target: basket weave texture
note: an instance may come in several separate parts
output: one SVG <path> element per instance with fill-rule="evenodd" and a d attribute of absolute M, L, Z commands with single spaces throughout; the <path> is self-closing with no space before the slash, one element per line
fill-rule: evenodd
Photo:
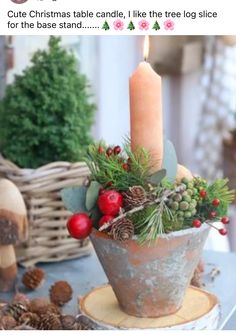
<path fill-rule="evenodd" d="M 90 254 L 91 250 L 91 246 L 88 239 L 79 241 L 71 238 L 68 234 L 66 226 L 66 222 L 71 213 L 66 210 L 60 196 L 60 191 L 65 187 L 80 185 L 89 174 L 88 168 L 84 162 L 73 163 L 63 162 L 56 162 L 48 164 L 37 169 L 21 169 L 11 162 L 0 157 L 0 177 L 9 179 L 19 188 L 24 198 L 28 210 L 29 228 L 29 240 L 17 248 L 17 258 L 20 263 L 25 266 L 32 266 L 39 262 L 52 262 L 76 258 Z"/>

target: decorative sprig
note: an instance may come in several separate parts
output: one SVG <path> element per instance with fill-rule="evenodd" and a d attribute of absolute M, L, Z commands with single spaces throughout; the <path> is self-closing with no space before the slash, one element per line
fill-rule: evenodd
<path fill-rule="evenodd" d="M 122 154 L 117 155 L 115 154 L 107 155 L 107 147 L 102 141 L 97 144 L 89 146 L 87 156 L 85 160 L 90 170 L 92 179 L 95 180 L 106 188 L 112 188 L 122 192 L 132 186 L 139 185 L 146 187 L 148 178 L 150 175 L 150 158 L 148 153 L 145 149 L 141 148 L 134 153 L 131 150 L 129 144 L 125 144 Z"/>

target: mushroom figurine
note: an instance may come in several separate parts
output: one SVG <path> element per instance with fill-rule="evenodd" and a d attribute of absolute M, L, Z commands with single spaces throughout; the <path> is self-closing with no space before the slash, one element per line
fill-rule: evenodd
<path fill-rule="evenodd" d="M 17 243 L 25 241 L 28 235 L 28 224 L 26 207 L 22 195 L 14 183 L 6 179 L 0 179 L 0 291 L 5 292 L 11 290 L 14 286 L 17 274 L 17 267 L 14 247 Z"/>

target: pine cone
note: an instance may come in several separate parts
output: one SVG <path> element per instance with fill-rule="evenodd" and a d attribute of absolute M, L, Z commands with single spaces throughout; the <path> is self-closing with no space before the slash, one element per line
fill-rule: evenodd
<path fill-rule="evenodd" d="M 23 275 L 22 282 L 26 287 L 33 290 L 39 288 L 43 283 L 45 277 L 45 273 L 42 269 L 38 268 L 34 268 L 29 270 Z"/>
<path fill-rule="evenodd" d="M 40 318 L 37 314 L 29 312 L 23 314 L 22 314 L 19 320 L 19 323 L 22 324 L 29 326 L 35 329 L 39 328 Z"/>
<path fill-rule="evenodd" d="M 147 196 L 146 192 L 142 186 L 132 186 L 134 187 L 130 187 L 128 191 L 124 192 L 123 191 L 124 206 L 128 208 L 132 208 L 137 207 L 143 204 L 147 201 Z"/>
<path fill-rule="evenodd" d="M 77 323 L 75 317 L 71 315 L 62 315 L 61 318 L 61 323 L 64 330 L 77 330 Z"/>
<path fill-rule="evenodd" d="M 10 330 L 14 329 L 17 325 L 17 321 L 10 315 L 5 315 L 1 317 L 0 322 L 0 329 L 5 330 Z"/>
<path fill-rule="evenodd" d="M 60 314 L 60 310 L 59 310 L 58 306 L 57 306 L 49 301 L 48 298 L 34 298 L 36 299 L 32 299 L 30 303 L 29 309 L 31 313 L 35 313 L 39 315 L 44 314 L 50 313 L 53 314 Z"/>
<path fill-rule="evenodd" d="M 65 281 L 59 281 L 55 283 L 52 285 L 49 292 L 50 294 L 50 298 L 53 303 L 59 306 L 61 306 L 63 305 L 72 299 L 72 294 L 73 292 L 71 286 Z"/>
<path fill-rule="evenodd" d="M 93 329 L 84 324 L 80 322 L 77 322 L 76 325 L 76 330 L 93 330 Z"/>
<path fill-rule="evenodd" d="M 7 312 L 17 321 L 18 321 L 22 314 L 26 313 L 28 310 L 28 309 L 25 305 L 20 302 L 13 302 L 7 306 Z"/>
<path fill-rule="evenodd" d="M 110 234 L 113 238 L 115 240 L 121 241 L 130 240 L 134 234 L 134 226 L 131 220 L 124 218 L 125 219 L 121 219 L 113 225 L 111 229 Z"/>
<path fill-rule="evenodd" d="M 60 330 L 62 329 L 62 325 L 58 315 L 54 314 L 45 314 L 41 317 L 38 329 L 41 330 Z"/>
<path fill-rule="evenodd" d="M 14 302 L 19 302 L 26 306 L 28 308 L 30 304 L 30 300 L 26 295 L 19 292 L 17 293 L 16 293 L 13 299 Z"/>

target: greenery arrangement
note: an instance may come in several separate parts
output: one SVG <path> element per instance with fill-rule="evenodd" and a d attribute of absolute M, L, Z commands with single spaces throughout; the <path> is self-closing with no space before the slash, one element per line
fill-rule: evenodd
<path fill-rule="evenodd" d="M 228 188 L 226 179 L 219 179 L 209 185 L 202 177 L 184 178 L 178 183 L 173 176 L 173 171 L 176 171 L 176 155 L 172 145 L 166 144 L 165 155 L 162 169 L 153 174 L 149 174 L 151 170 L 149 154 L 142 147 L 134 153 L 127 142 L 122 150 L 120 146 L 108 147 L 103 142 L 89 146 L 86 161 L 91 172 L 91 176 L 87 186 L 62 190 L 62 196 L 65 204 L 73 213 L 87 213 L 90 220 L 88 234 L 91 230 L 91 226 L 106 232 L 113 238 L 117 240 L 127 240 L 136 235 L 141 243 L 157 239 L 161 234 L 194 227 L 199 228 L 206 223 L 213 226 L 222 236 L 227 233 L 226 229 L 218 229 L 213 225 L 213 221 L 220 221 L 226 225 L 230 222 L 226 215 L 228 207 L 234 198 L 235 193 Z M 74 233 L 72 228 L 70 232 L 75 238 L 79 238 L 78 232 Z M 80 220 L 79 215 L 76 220 Z"/>
<path fill-rule="evenodd" d="M 48 50 L 38 51 L 33 55 L 30 66 L 25 69 L 22 75 L 16 76 L 14 83 L 8 86 L 6 92 L 5 96 L 0 102 L 0 152 L 8 159 L 12 160 L 21 167 L 36 168 L 44 164 L 54 161 L 62 160 L 69 161 L 77 161 L 83 158 L 87 147 L 91 143 L 90 130 L 93 120 L 95 106 L 89 102 L 89 95 L 87 91 L 88 85 L 86 77 L 78 72 L 78 63 L 74 55 L 64 49 L 60 45 L 60 38 L 51 36 L 49 42 L 49 46 Z"/>

